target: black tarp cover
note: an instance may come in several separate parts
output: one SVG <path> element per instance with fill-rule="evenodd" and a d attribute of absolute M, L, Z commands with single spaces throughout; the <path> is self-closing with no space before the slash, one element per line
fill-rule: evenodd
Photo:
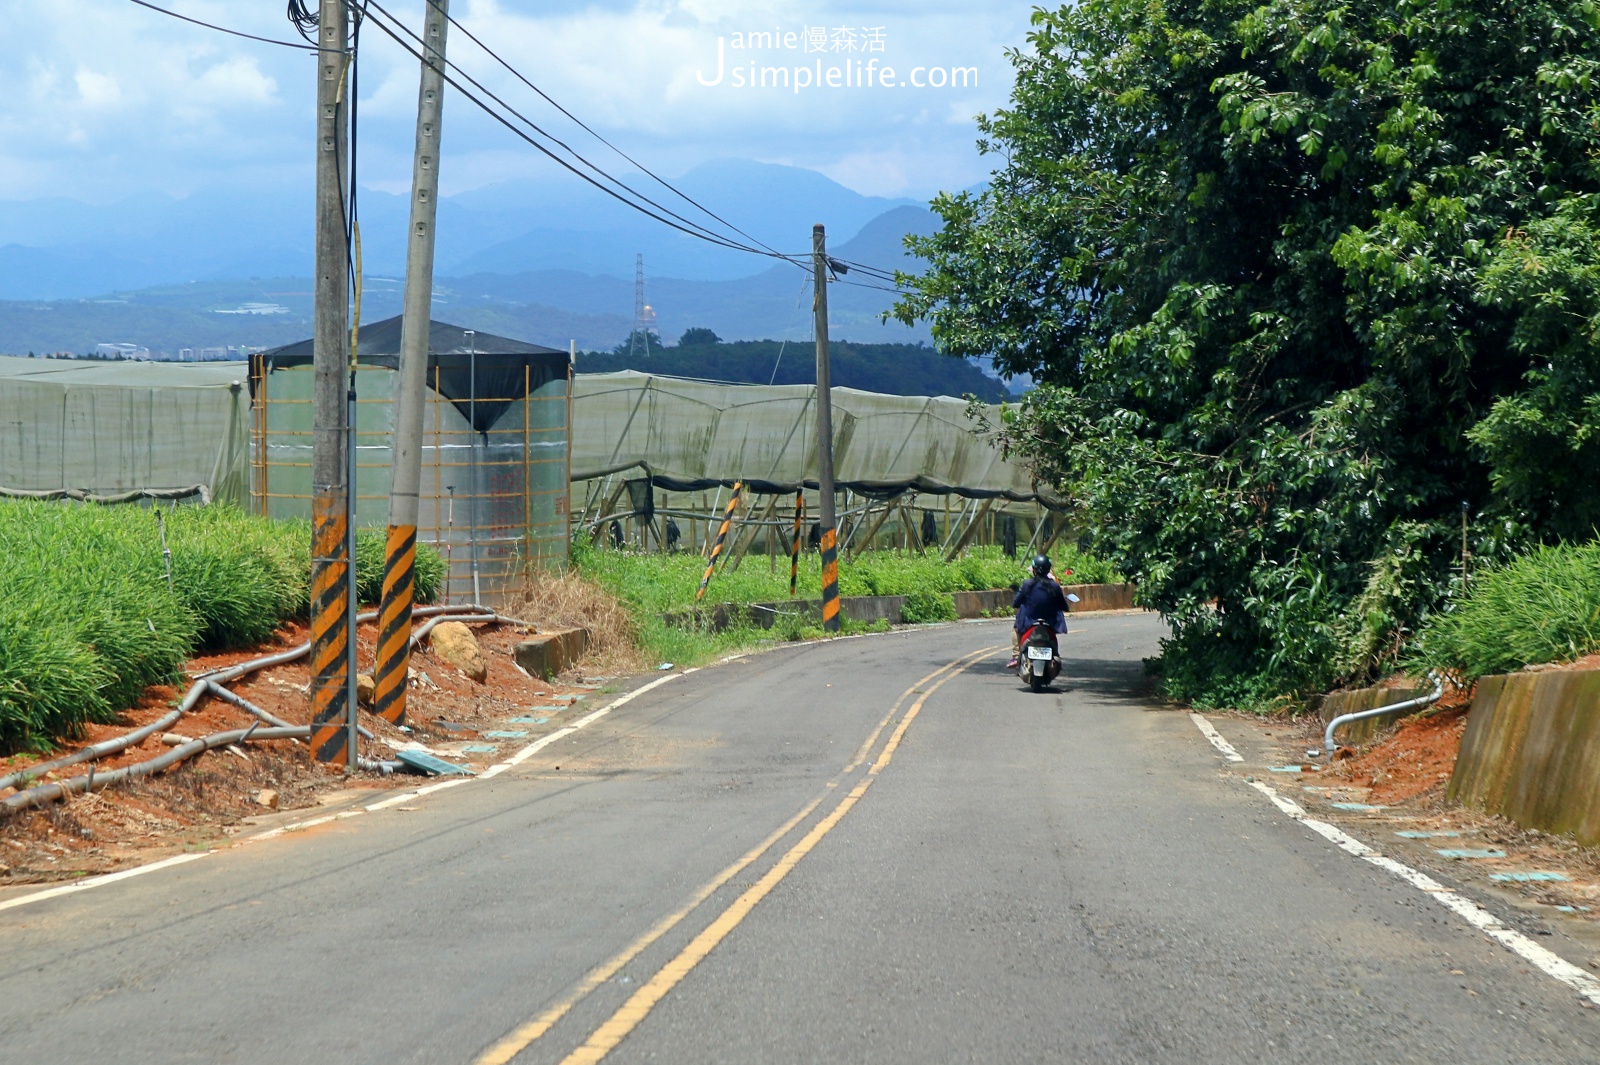
<path fill-rule="evenodd" d="M 512 402 L 556 379 L 566 379 L 570 360 L 568 352 L 478 331 L 469 341 L 465 328 L 435 320 L 430 322 L 428 384 L 452 403 L 464 418 L 471 418 L 472 398 L 471 367 L 475 361 L 477 381 L 476 419 L 473 428 L 483 433 L 493 426 Z M 358 363 L 398 370 L 402 319 L 401 315 L 360 327 Z M 313 360 L 313 342 L 309 339 L 270 350 L 257 357 L 265 372 L 292 367 L 309 366 Z"/>

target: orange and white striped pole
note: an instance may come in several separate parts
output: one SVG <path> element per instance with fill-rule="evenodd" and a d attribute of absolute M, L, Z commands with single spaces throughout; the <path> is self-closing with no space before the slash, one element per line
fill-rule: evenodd
<path fill-rule="evenodd" d="M 741 496 L 742 482 L 736 482 L 733 487 L 732 495 L 729 501 L 700 584 L 695 597 L 696 602 L 701 601 L 708 587 L 721 556 L 724 550 L 735 512 Z"/>

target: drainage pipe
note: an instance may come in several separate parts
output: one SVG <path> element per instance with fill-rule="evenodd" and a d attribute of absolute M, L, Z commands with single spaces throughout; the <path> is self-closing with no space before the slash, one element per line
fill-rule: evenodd
<path fill-rule="evenodd" d="M 296 727 L 290 722 L 280 718 L 261 708 L 234 692 L 212 681 L 207 681 L 210 694 L 246 711 L 271 726 L 282 728 Z M 370 740 L 374 739 L 374 735 L 366 728 L 358 726 L 358 731 L 363 738 Z"/>
<path fill-rule="evenodd" d="M 251 739 L 309 739 L 310 726 L 279 728 L 263 728 L 257 723 L 248 728 L 224 731 L 193 740 L 172 749 L 153 759 L 111 771 L 89 773 L 84 776 L 31 788 L 0 801 L 0 812 L 10 813 L 41 805 L 70 795 L 150 776 L 206 751 Z"/>
<path fill-rule="evenodd" d="M 418 647 L 438 624 L 451 621 L 484 623 L 495 622 L 535 630 L 535 625 L 519 619 L 505 617 L 492 612 L 465 614 L 441 614 L 433 617 L 414 631 L 410 638 L 412 647 Z M 472 608 L 465 609 L 487 610 L 487 608 Z"/>
<path fill-rule="evenodd" d="M 156 721 L 124 734 L 81 749 L 69 755 L 0 776 L 0 790 L 11 788 L 55 770 L 112 755 L 143 742 L 148 737 L 171 727 L 205 695 L 212 694 L 223 684 L 252 672 L 295 661 L 309 653 L 310 646 L 308 642 L 284 651 L 194 675 L 194 683 L 176 709 Z M 428 606 L 413 610 L 413 616 L 432 616 L 450 613 L 464 620 L 473 620 L 484 614 L 494 615 L 490 608 L 478 606 Z M 376 620 L 377 612 L 358 614 L 358 622 Z M 279 727 L 291 727 L 285 722 L 263 719 Z M 244 708 L 260 717 L 255 708 L 245 705 Z M 462 611 L 476 612 L 461 616 Z"/>
<path fill-rule="evenodd" d="M 204 693 L 203 684 L 195 684 L 176 709 L 154 722 L 125 734 L 81 749 L 73 754 L 0 776 L 0 790 L 13 787 L 28 780 L 37 778 L 51 771 L 114 754 L 140 743 L 152 735 L 170 728 L 185 713 L 195 706 Z"/>
<path fill-rule="evenodd" d="M 1346 723 L 1382 715 L 1395 713 L 1429 705 L 1441 698 L 1443 693 L 1443 679 L 1438 673 L 1430 671 L 1429 676 L 1434 682 L 1433 690 L 1428 694 L 1408 700 L 1371 709 L 1337 716 L 1326 727 L 1324 741 L 1324 753 L 1330 757 L 1335 750 L 1334 739 L 1335 730 Z"/>
<path fill-rule="evenodd" d="M 297 660 L 309 653 L 311 645 L 307 642 L 277 654 L 228 667 L 223 667 L 193 675 L 197 681 L 209 679 L 223 683 L 253 671 Z M 446 613 L 475 612 L 474 616 L 494 613 L 489 608 L 478 606 L 431 606 L 413 609 L 413 617 L 429 617 Z M 371 611 L 357 614 L 357 623 L 376 620 L 379 612 Z"/>

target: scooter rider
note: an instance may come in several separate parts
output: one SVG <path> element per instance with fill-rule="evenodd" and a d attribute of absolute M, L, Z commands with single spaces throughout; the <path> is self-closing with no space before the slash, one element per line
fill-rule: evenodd
<path fill-rule="evenodd" d="M 1031 575 L 1018 589 L 1014 597 L 1013 605 L 1017 610 L 1014 627 L 1019 649 L 1013 656 L 1008 668 L 1017 668 L 1022 634 L 1037 621 L 1048 619 L 1057 632 L 1065 632 L 1065 613 L 1069 605 L 1060 584 L 1052 576 L 1050 558 L 1039 554 L 1032 562 Z"/>

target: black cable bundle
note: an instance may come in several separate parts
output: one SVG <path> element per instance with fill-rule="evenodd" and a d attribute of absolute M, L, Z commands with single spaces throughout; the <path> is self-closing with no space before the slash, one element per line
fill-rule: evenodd
<path fill-rule="evenodd" d="M 319 15 L 308 9 L 304 0 L 287 0 L 287 17 L 302 37 L 312 44 L 316 44 L 315 32 L 319 24 Z"/>

